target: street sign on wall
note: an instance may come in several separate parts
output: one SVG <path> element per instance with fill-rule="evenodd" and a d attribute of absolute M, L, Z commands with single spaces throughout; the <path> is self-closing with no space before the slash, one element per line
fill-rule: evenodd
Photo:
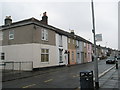
<path fill-rule="evenodd" d="M 95 37 L 96 41 L 102 41 L 102 34 L 96 34 Z"/>

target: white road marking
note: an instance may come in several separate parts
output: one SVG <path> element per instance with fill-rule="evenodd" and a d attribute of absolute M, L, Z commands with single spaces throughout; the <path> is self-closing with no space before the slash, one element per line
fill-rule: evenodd
<path fill-rule="evenodd" d="M 46 83 L 52 81 L 54 79 L 50 79 L 48 80 L 43 81 Z"/>
<path fill-rule="evenodd" d="M 21 88 L 27 88 L 37 85 L 35 84 L 30 84 L 32 85 L 28 85 Z"/>

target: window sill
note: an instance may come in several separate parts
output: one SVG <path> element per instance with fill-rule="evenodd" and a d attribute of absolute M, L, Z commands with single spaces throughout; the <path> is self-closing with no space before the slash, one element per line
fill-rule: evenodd
<path fill-rule="evenodd" d="M 8 39 L 11 40 L 15 40 L 13 39 Z"/>
<path fill-rule="evenodd" d="M 48 42 L 48 40 L 41 40 L 44 41 Z"/>
<path fill-rule="evenodd" d="M 49 62 L 40 62 L 43 64 L 49 64 Z"/>
<path fill-rule="evenodd" d="M 63 63 L 63 61 L 58 62 L 61 63 Z"/>

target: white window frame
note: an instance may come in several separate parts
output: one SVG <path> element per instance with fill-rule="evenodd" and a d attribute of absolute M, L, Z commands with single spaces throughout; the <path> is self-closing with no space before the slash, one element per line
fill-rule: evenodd
<path fill-rule="evenodd" d="M 76 44 L 78 47 L 79 45 L 79 41 L 77 39 Z"/>
<path fill-rule="evenodd" d="M 63 51 L 59 49 L 59 62 L 62 63 L 63 61 Z"/>
<path fill-rule="evenodd" d="M 78 51 L 77 55 L 77 59 L 80 59 L 80 53 Z"/>
<path fill-rule="evenodd" d="M 59 34 L 59 46 L 62 47 L 62 35 Z"/>
<path fill-rule="evenodd" d="M 47 41 L 48 41 L 48 30 L 43 28 L 41 31 L 41 39 Z"/>
<path fill-rule="evenodd" d="M 70 43 L 70 38 L 68 38 L 68 43 Z"/>
<path fill-rule="evenodd" d="M 73 44 L 75 44 L 75 40 L 73 38 Z"/>
<path fill-rule="evenodd" d="M 84 43 L 84 47 L 86 47 L 86 43 Z"/>
<path fill-rule="evenodd" d="M 49 49 L 45 48 L 42 48 L 41 51 L 41 62 L 44 63 L 48 63 L 49 61 Z M 44 60 L 43 61 L 42 59 L 42 55 L 48 55 L 48 61 Z M 44 54 L 42 51 L 42 50 L 45 50 Z M 45 60 L 46 56 L 44 56 L 44 58 Z M 47 53 L 46 51 L 47 49 L 48 51 Z"/>
<path fill-rule="evenodd" d="M 5 53 L 3 52 L 1 52 L 1 60 L 5 60 Z"/>
<path fill-rule="evenodd" d="M 15 39 L 14 38 L 14 30 L 10 30 L 9 33 L 9 40 Z"/>
<path fill-rule="evenodd" d="M 74 62 L 74 51 L 72 51 L 72 62 Z"/>

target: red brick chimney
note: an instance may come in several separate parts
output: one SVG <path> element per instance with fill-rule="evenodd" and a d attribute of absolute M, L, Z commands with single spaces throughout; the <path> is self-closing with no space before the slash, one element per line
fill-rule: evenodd
<path fill-rule="evenodd" d="M 41 22 L 44 24 L 48 24 L 48 17 L 46 13 L 47 12 L 44 12 L 42 18 Z"/>

